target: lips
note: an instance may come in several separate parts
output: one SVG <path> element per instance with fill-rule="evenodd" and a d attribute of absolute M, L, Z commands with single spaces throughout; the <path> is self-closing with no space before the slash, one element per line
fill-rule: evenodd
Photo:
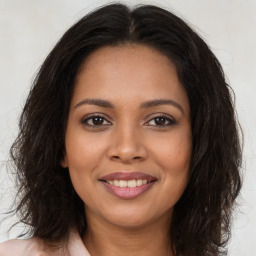
<path fill-rule="evenodd" d="M 147 174 L 139 172 L 115 172 L 117 173 L 112 173 L 110 174 L 100 178 L 99 180 L 106 189 L 107 191 L 116 196 L 122 199 L 132 199 L 137 197 L 149 190 L 156 182 L 157 178 Z"/>

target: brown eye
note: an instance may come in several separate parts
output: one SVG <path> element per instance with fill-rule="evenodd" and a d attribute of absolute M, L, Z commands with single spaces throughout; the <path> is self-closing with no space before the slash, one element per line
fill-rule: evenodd
<path fill-rule="evenodd" d="M 158 126 L 163 127 L 172 125 L 176 124 L 176 121 L 170 117 L 169 116 L 167 117 L 164 115 L 160 116 L 158 116 L 150 120 L 147 124 L 147 125 L 154 126 Z"/>
<path fill-rule="evenodd" d="M 92 118 L 91 118 L 93 125 L 102 125 L 104 123 L 104 119 L 101 117 L 94 117 Z"/>
<path fill-rule="evenodd" d="M 155 123 L 158 125 L 165 125 L 166 123 L 166 118 L 161 117 L 157 117 L 156 119 L 155 117 Z"/>
<path fill-rule="evenodd" d="M 94 127 L 97 126 L 101 126 L 110 125 L 111 123 L 107 121 L 104 117 L 100 116 L 92 116 L 87 118 L 86 118 L 81 121 L 82 124 L 88 126 Z"/>

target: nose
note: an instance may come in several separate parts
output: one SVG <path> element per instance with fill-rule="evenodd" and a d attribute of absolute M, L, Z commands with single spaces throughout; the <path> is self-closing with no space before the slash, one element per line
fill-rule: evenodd
<path fill-rule="evenodd" d="M 143 161 L 147 156 L 147 151 L 143 141 L 143 135 L 142 137 L 136 129 L 137 128 L 129 127 L 123 127 L 125 128 L 120 128 L 113 131 L 111 143 L 108 152 L 108 158 L 114 161 L 125 163 L 130 163 Z"/>

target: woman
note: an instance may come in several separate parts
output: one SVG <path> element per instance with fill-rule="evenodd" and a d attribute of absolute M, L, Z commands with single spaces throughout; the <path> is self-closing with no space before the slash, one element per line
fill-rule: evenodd
<path fill-rule="evenodd" d="M 142 6 L 132 10 L 121 4 L 114 4 L 101 8 L 83 18 L 66 32 L 42 65 L 26 103 L 20 121 L 20 133 L 11 150 L 12 156 L 17 168 L 20 202 L 16 210 L 22 222 L 31 227 L 27 233 L 31 238 L 27 240 L 11 240 L 0 245 L 0 255 L 143 255 L 194 256 L 215 255 L 225 255 L 225 246 L 229 238 L 231 214 L 234 202 L 239 193 L 241 185 L 239 170 L 241 159 L 239 138 L 231 95 L 219 62 L 202 39 L 178 17 L 168 11 L 152 6 Z"/>

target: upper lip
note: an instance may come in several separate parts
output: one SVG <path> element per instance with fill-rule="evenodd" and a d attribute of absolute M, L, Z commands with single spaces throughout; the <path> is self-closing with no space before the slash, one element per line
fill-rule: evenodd
<path fill-rule="evenodd" d="M 110 174 L 109 174 L 102 177 L 98 180 L 108 181 L 109 180 L 131 180 L 135 179 L 136 180 L 140 179 L 144 180 L 151 181 L 157 180 L 157 178 L 152 176 L 151 175 L 140 172 L 115 172 Z"/>

